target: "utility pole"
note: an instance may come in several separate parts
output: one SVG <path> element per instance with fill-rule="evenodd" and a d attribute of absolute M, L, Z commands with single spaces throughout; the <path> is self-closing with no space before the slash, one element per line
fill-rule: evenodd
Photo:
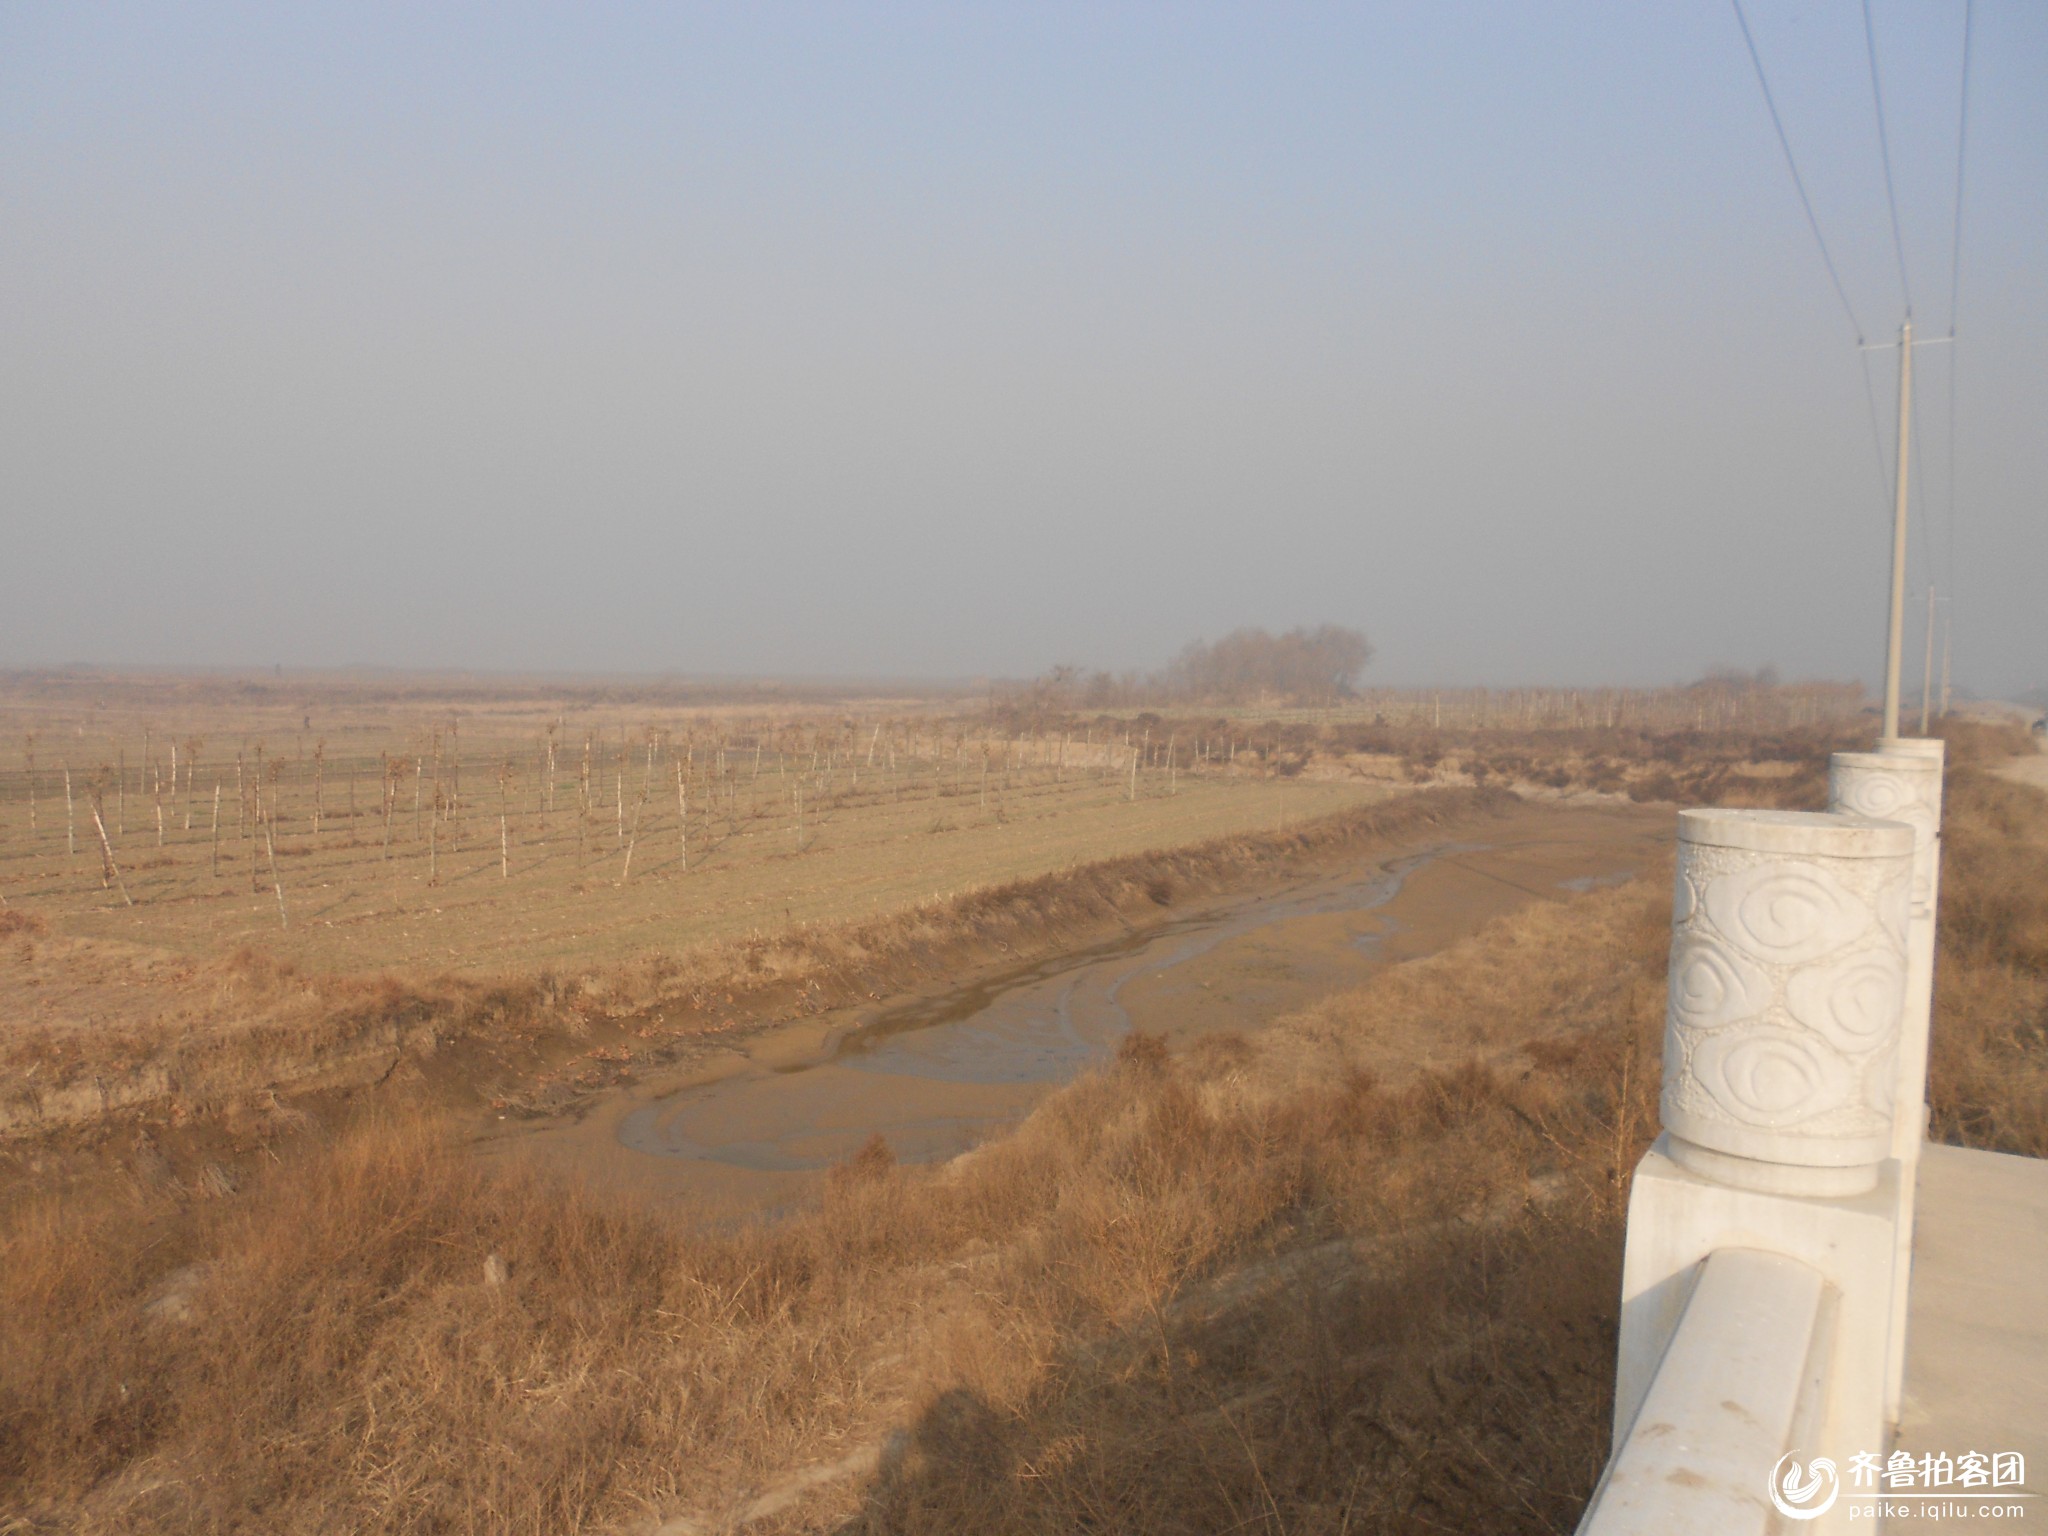
<path fill-rule="evenodd" d="M 1911 318 L 1902 323 L 1900 348 L 1899 419 L 1897 446 L 1895 502 L 1883 722 L 1883 737 L 1890 740 L 1898 736 L 1902 639 L 1907 541 L 1908 448 L 1910 441 L 1911 376 Z"/>
<path fill-rule="evenodd" d="M 1944 618 L 1940 700 L 1940 715 L 1945 718 L 1950 713 L 1950 669 L 1952 630 L 1952 614 Z"/>
<path fill-rule="evenodd" d="M 1923 664 L 1923 693 L 1920 723 L 1920 736 L 1925 737 L 1928 731 L 1931 702 L 1934 650 L 1935 586 L 1930 582 L 1927 592 L 1928 603 L 1925 630 L 1925 652 Z"/>

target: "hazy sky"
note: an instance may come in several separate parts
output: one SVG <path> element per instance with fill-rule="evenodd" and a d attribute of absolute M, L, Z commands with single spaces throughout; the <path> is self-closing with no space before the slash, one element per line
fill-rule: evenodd
<path fill-rule="evenodd" d="M 1728 4 L 1129 5 L 121 6 L 0 3 L 0 667 L 61 661 L 1022 675 L 1056 662 L 1144 666 L 1238 625 L 1338 621 L 1370 633 L 1381 682 L 1669 681 L 1716 663 L 1876 678 L 1890 515 L 1854 335 L 1816 254 Z M 1958 346 L 1917 352 L 1927 534 L 1914 533 L 1912 582 L 1954 589 L 1957 681 L 2004 693 L 2048 679 L 2048 5 L 1980 0 L 1976 12 Z M 1821 222 L 1869 339 L 1889 340 L 1902 314 L 1859 6 L 1750 0 L 1751 21 Z M 1948 332 L 1962 4 L 1876 0 L 1874 14 L 1911 289 L 1923 334 Z M 1868 355 L 1889 461 L 1896 353 Z M 1954 366 L 1958 450 L 1951 524 L 1948 389 Z"/>

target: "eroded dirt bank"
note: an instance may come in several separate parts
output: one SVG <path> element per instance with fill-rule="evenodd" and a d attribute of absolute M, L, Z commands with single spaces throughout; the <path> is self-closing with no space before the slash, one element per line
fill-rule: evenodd
<path fill-rule="evenodd" d="M 824 1170 L 879 1134 L 901 1160 L 933 1161 L 957 1154 L 1024 1114 L 1045 1092 L 1107 1054 L 1130 1029 L 1180 1039 L 1215 1031 L 1244 1031 L 1366 980 L 1379 968 L 1438 950 L 1518 907 L 1626 878 L 1653 861 L 1671 834 L 1668 807 L 1520 805 L 1490 819 L 1371 843 L 1286 881 L 1197 901 L 1143 926 L 1004 968 L 982 968 L 927 989 L 775 1025 L 747 1040 L 617 1089 L 569 1117 L 485 1120 L 477 1145 L 484 1156 L 538 1166 L 607 1189 L 740 1211 L 801 1200 Z"/>

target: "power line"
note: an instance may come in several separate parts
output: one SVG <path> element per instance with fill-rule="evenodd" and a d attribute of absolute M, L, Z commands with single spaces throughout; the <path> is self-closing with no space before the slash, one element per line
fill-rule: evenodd
<path fill-rule="evenodd" d="M 1863 0 L 1862 6 L 1882 163 L 1895 249 L 1906 312 L 1910 316 L 1913 308 L 1908 280 L 1890 156 L 1870 5 L 1870 0 Z"/>
<path fill-rule="evenodd" d="M 1800 173 L 1765 74 L 1758 51 L 1739 0 L 1731 1 L 1789 171 L 1793 180 L 1811 231 L 1833 287 L 1850 322 L 1858 345 L 1864 343 L 1864 331 L 1855 314 L 1817 221 L 1814 209 Z"/>

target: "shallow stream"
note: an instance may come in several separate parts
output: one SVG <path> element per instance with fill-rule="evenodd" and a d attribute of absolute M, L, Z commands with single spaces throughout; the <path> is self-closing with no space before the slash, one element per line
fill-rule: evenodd
<path fill-rule="evenodd" d="M 689 1200 L 702 1212 L 759 1213 L 803 1198 L 821 1170 L 846 1159 L 879 1134 L 903 1162 L 934 1162 L 957 1155 L 1021 1119 L 1054 1087 L 1109 1056 L 1132 1029 L 1163 1035 L 1175 1046 L 1206 1034 L 1252 1031 L 1364 984 L 1384 966 L 1429 955 L 1533 901 L 1572 901 L 1665 857 L 1672 833 L 1669 807 L 1524 805 L 1484 823 L 1483 841 L 1398 844 L 1280 888 L 1217 897 L 1160 913 L 1156 923 L 1036 961 L 972 974 L 926 995 L 883 1002 L 857 1016 L 804 1017 L 762 1029 L 669 1078 L 633 1082 L 601 1102 L 549 1120 L 495 1123 L 479 1142 L 485 1152 L 643 1198 Z M 1396 1070 L 1466 1048 L 1418 1029 L 1374 1039 L 1369 1049 Z"/>
<path fill-rule="evenodd" d="M 1410 874 L 1446 855 L 1484 851 L 1484 844 L 1448 844 L 1358 872 L 1353 870 L 1268 896 L 1218 903 L 1161 925 L 980 980 L 940 996 L 899 1003 L 844 1037 L 825 1059 L 779 1071 L 740 1076 L 687 1089 L 636 1108 L 619 1123 L 618 1141 L 631 1150 L 666 1157 L 705 1160 L 761 1172 L 794 1172 L 828 1166 L 880 1131 L 902 1161 L 936 1161 L 956 1155 L 1011 1119 L 1047 1085 L 1066 1080 L 1112 1053 L 1134 1022 L 1121 994 L 1140 979 L 1155 988 L 1219 945 L 1275 925 L 1318 916 L 1372 914 L 1393 900 Z M 1370 959 L 1393 925 L 1383 917 L 1344 937 L 1361 957 Z M 867 1111 L 860 1126 L 839 1124 L 831 1102 L 860 1099 Z M 857 1092 L 846 1073 L 911 1080 Z M 936 1096 L 916 1090 L 927 1084 L 953 1090 Z"/>

